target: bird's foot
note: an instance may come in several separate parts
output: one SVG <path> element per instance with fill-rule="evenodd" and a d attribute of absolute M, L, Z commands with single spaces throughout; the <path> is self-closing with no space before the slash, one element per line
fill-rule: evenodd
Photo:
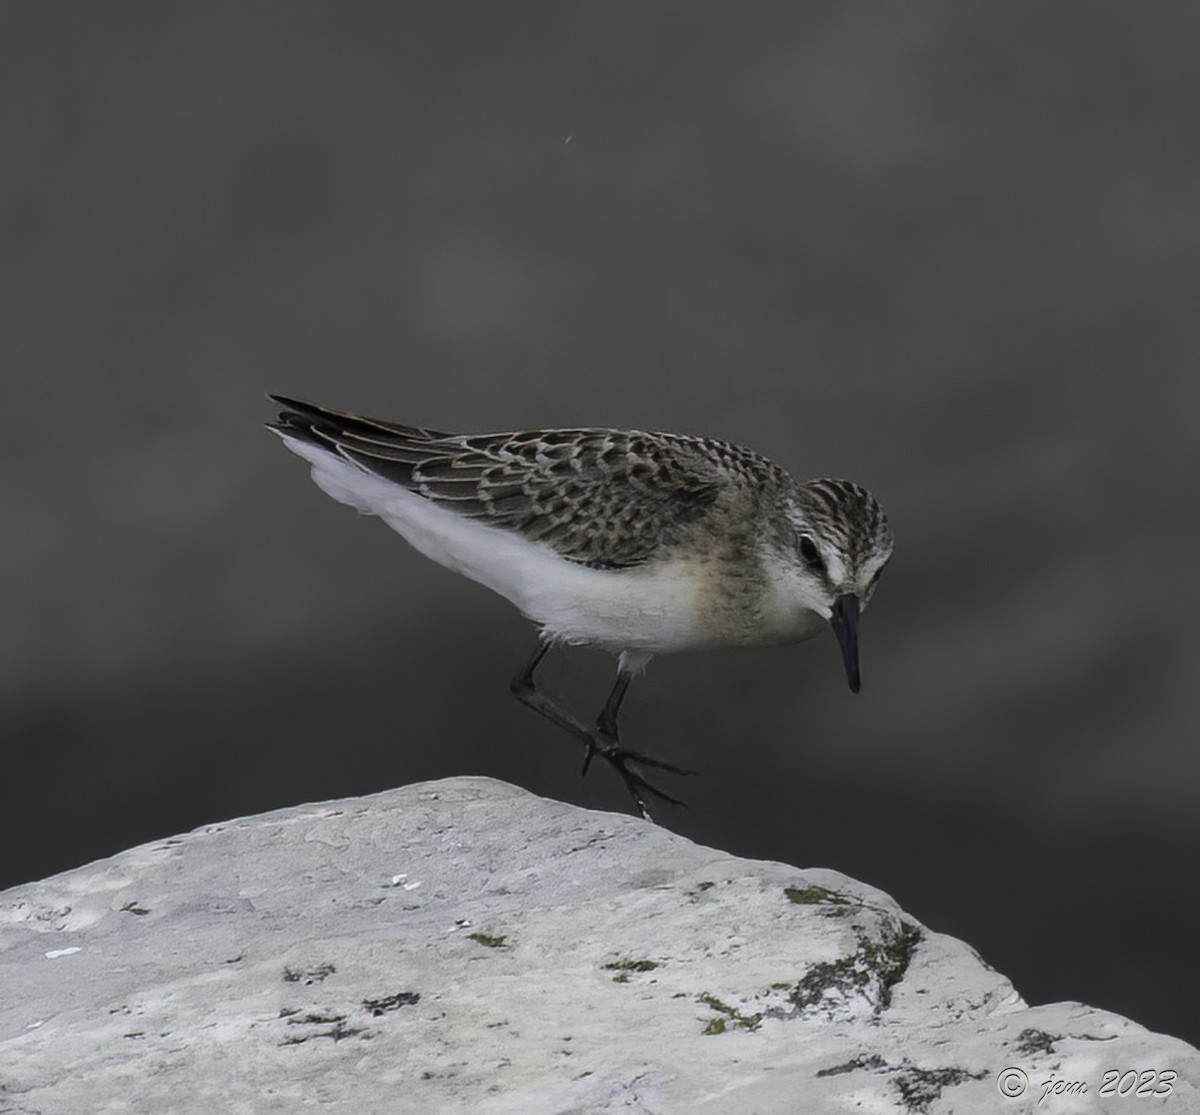
<path fill-rule="evenodd" d="M 621 746 L 618 740 L 598 731 L 587 744 L 582 774 L 586 774 L 594 755 L 598 754 L 613 766 L 624 782 L 631 795 L 638 812 L 644 819 L 654 821 L 646 799 L 651 795 L 674 805 L 686 808 L 686 803 L 650 782 L 634 765 L 647 766 L 681 775 L 691 774 L 691 770 L 640 752 Z"/>
<path fill-rule="evenodd" d="M 601 735 L 598 739 L 588 742 L 585 746 L 585 754 L 581 775 L 586 776 L 594 755 L 599 754 L 614 764 L 629 761 L 681 775 L 689 775 L 695 772 L 690 768 L 683 767 L 644 753 L 622 747 L 615 739 Z"/>

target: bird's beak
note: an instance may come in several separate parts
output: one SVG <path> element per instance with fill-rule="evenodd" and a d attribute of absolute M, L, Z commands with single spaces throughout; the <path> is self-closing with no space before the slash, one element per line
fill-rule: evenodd
<path fill-rule="evenodd" d="M 857 693 L 860 688 L 860 676 L 858 646 L 858 623 L 860 611 L 859 598 L 853 594 L 845 594 L 837 597 L 833 603 L 830 621 L 840 647 L 849 685 L 851 691 Z"/>

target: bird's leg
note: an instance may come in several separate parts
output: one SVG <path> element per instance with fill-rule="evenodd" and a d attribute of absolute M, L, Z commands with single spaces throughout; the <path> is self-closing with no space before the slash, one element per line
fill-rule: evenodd
<path fill-rule="evenodd" d="M 608 751 L 620 745 L 620 736 L 617 727 L 617 715 L 620 711 L 620 702 L 625 701 L 625 690 L 629 688 L 629 683 L 634 680 L 634 675 L 623 670 L 617 670 L 617 682 L 613 684 L 612 690 L 596 718 L 596 730 L 602 740 L 609 744 Z M 588 768 L 592 763 L 592 757 L 603 745 L 598 741 L 593 741 L 583 758 L 583 773 L 588 774 Z"/>
<path fill-rule="evenodd" d="M 581 722 L 536 688 L 534 681 L 534 672 L 552 645 L 547 641 L 542 641 L 531 658 L 512 680 L 510 688 L 514 696 L 521 702 L 581 740 L 590 753 L 595 746 L 592 732 Z"/>
<path fill-rule="evenodd" d="M 690 774 L 690 770 L 620 746 L 617 717 L 626 692 L 635 675 L 634 671 L 619 671 L 616 681 L 603 708 L 596 721 L 596 732 L 600 738 L 588 750 L 583 771 L 586 775 L 593 753 L 598 750 L 608 758 L 614 756 L 633 759 L 644 764 L 679 774 Z"/>
<path fill-rule="evenodd" d="M 633 676 L 633 672 L 620 672 L 593 731 L 535 687 L 534 672 L 551 647 L 549 642 L 542 642 L 524 667 L 512 680 L 510 688 L 516 698 L 583 742 L 586 749 L 583 772 L 587 771 L 592 755 L 597 751 L 617 770 L 630 793 L 640 816 L 653 821 L 646 800 L 647 793 L 653 794 L 673 804 L 684 804 L 650 783 L 638 772 L 629 768 L 629 762 L 634 761 L 678 773 L 690 773 L 682 768 L 623 748 L 619 745 L 616 716 Z"/>
<path fill-rule="evenodd" d="M 619 742 L 619 737 L 617 719 L 621 704 L 634 676 L 632 672 L 618 670 L 617 679 L 601 712 L 598 717 L 596 726 L 600 733 L 615 742 Z"/>
<path fill-rule="evenodd" d="M 678 774 L 690 774 L 690 770 L 621 746 L 617 718 L 624 697 L 635 675 L 633 671 L 619 670 L 617 678 L 607 700 L 596 721 L 596 731 L 598 738 L 593 749 L 589 750 L 588 761 L 591 757 L 591 750 L 597 750 L 611 761 L 631 760 Z M 585 761 L 584 774 L 588 767 Z"/>

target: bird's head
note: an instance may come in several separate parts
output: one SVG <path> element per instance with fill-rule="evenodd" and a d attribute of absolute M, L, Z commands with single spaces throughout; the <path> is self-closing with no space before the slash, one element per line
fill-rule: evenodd
<path fill-rule="evenodd" d="M 893 550 L 893 539 L 886 515 L 874 495 L 850 481 L 838 479 L 818 479 L 798 486 L 791 518 L 795 534 L 795 569 L 802 605 L 828 621 L 837 637 L 851 691 L 859 691 L 858 618 L 870 601 Z"/>

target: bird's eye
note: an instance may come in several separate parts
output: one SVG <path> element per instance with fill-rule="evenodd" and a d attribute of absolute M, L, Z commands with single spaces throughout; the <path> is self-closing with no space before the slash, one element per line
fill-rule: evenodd
<path fill-rule="evenodd" d="M 810 567 L 817 568 L 821 568 L 823 564 L 820 553 L 811 537 L 805 535 L 800 537 L 799 546 L 799 551 L 802 558 Z"/>

